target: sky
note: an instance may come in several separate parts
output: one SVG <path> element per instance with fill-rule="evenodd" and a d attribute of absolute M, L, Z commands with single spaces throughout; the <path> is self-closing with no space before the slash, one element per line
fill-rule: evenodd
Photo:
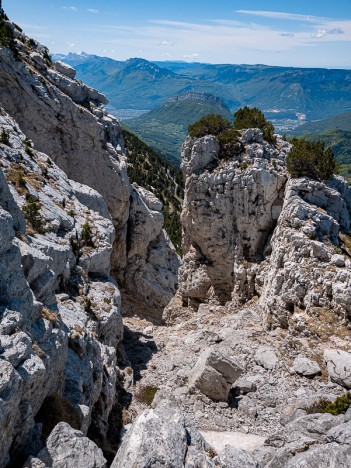
<path fill-rule="evenodd" d="M 140 57 L 153 61 L 179 60 L 191 62 L 280 65 L 285 66 L 351 68 L 351 0 L 205 0 L 69 0 L 65 1 L 37 0 L 3 0 L 3 6 L 10 19 L 21 26 L 27 34 L 47 46 L 52 53 L 84 52 L 123 60 L 133 57 Z"/>

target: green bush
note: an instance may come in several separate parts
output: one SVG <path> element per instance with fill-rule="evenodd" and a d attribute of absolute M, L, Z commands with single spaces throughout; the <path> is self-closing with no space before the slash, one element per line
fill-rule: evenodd
<path fill-rule="evenodd" d="M 88 297 L 86 297 L 84 301 L 84 308 L 85 312 L 91 315 L 93 314 L 92 303 L 91 299 Z"/>
<path fill-rule="evenodd" d="M 0 142 L 7 145 L 9 144 L 9 132 L 4 129 L 2 129 L 0 136 Z"/>
<path fill-rule="evenodd" d="M 36 42 L 31 38 L 27 41 L 26 45 L 27 43 L 28 47 L 33 48 L 37 47 L 36 46 Z"/>
<path fill-rule="evenodd" d="M 231 125 L 230 121 L 218 114 L 209 114 L 198 121 L 188 127 L 188 132 L 191 137 L 199 138 L 207 135 L 211 135 L 218 136 L 222 131 L 230 129 Z"/>
<path fill-rule="evenodd" d="M 275 130 L 273 124 L 265 119 L 264 115 L 257 107 L 250 108 L 246 106 L 235 112 L 234 117 L 234 128 L 238 130 L 252 128 L 258 128 L 262 131 L 265 140 L 271 143 L 275 143 L 274 130 Z"/>
<path fill-rule="evenodd" d="M 25 215 L 25 217 L 28 223 L 33 230 L 41 234 L 43 234 L 46 232 L 44 226 L 44 221 L 40 213 L 41 206 L 39 201 L 36 201 L 30 194 L 27 198 L 27 202 L 22 209 Z"/>
<path fill-rule="evenodd" d="M 220 146 L 220 156 L 224 158 L 232 156 L 241 152 L 243 148 L 241 143 L 238 138 L 240 134 L 236 129 L 232 128 L 225 130 L 218 135 L 217 139 Z"/>
<path fill-rule="evenodd" d="M 82 239 L 86 246 L 93 247 L 94 247 L 94 244 L 92 238 L 92 232 L 90 224 L 87 221 L 82 227 L 82 231 L 81 235 Z"/>
<path fill-rule="evenodd" d="M 337 164 L 333 152 L 331 148 L 325 148 L 325 144 L 321 142 L 311 142 L 303 138 L 294 138 L 290 141 L 293 147 L 286 159 L 287 169 L 292 177 L 301 177 L 306 176 L 318 180 L 320 179 L 325 180 L 330 179 L 337 170 Z"/>
<path fill-rule="evenodd" d="M 7 20 L 7 19 L 6 15 L 2 14 L 0 17 L 0 46 L 6 47 L 11 49 L 15 56 L 15 58 L 18 58 L 18 52 L 15 43 L 13 30 L 10 24 Z"/>
<path fill-rule="evenodd" d="M 47 49 L 45 49 L 43 55 L 45 62 L 47 66 L 51 66 L 52 64 L 52 58 Z"/>
<path fill-rule="evenodd" d="M 27 136 L 24 141 L 24 147 L 25 151 L 29 156 L 33 156 L 34 154 L 33 150 L 32 149 L 32 145 L 31 141 Z"/>
<path fill-rule="evenodd" d="M 351 392 L 346 394 L 339 397 L 333 402 L 329 402 L 328 400 L 322 399 L 317 402 L 306 410 L 309 414 L 320 413 L 329 413 L 336 416 L 341 414 L 345 414 L 349 407 L 351 407 Z"/>

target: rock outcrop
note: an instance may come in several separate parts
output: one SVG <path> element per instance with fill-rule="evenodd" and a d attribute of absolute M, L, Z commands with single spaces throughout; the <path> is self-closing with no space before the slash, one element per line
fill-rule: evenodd
<path fill-rule="evenodd" d="M 324 353 L 324 358 L 327 365 L 328 372 L 332 381 L 338 384 L 343 386 L 348 389 L 351 389 L 351 353 L 341 350 L 326 350 Z"/>
<path fill-rule="evenodd" d="M 183 147 L 182 166 L 185 182 L 185 197 L 182 218 L 184 233 L 184 260 L 180 272 L 180 292 L 184 304 L 189 301 L 195 305 L 214 297 L 222 304 L 232 300 L 242 304 L 258 292 L 255 279 L 259 265 L 265 256 L 265 251 L 282 209 L 287 176 L 284 165 L 284 160 L 289 148 L 289 144 L 280 140 L 276 148 L 264 141 L 260 130 L 248 130 L 241 136 L 246 149 L 237 157 L 227 160 L 220 160 L 219 146 L 215 137 L 209 136 L 200 139 L 188 138 Z"/>
<path fill-rule="evenodd" d="M 125 436 L 117 455 L 110 468 L 124 468 L 135 467 L 162 466 L 178 468 L 197 466 L 213 466 L 211 461 L 206 451 L 210 449 L 200 434 L 194 429 L 186 428 L 184 417 L 180 412 L 178 407 L 173 401 L 165 400 L 154 408 L 145 410 L 136 420 Z M 195 464 L 197 460 L 201 465 Z"/>
<path fill-rule="evenodd" d="M 288 326 L 309 332 L 313 331 L 310 315 L 321 316 L 331 310 L 345 322 L 350 319 L 351 289 L 351 266 L 349 244 L 351 240 L 349 235 L 351 215 L 351 189 L 345 180 L 336 176 L 331 181 L 321 182 L 308 179 L 290 179 L 286 187 L 284 204 L 280 218 L 271 241 L 271 254 L 269 258 L 269 265 L 264 274 L 266 278 L 260 302 L 266 309 L 270 325 Z"/>
<path fill-rule="evenodd" d="M 213 135 L 197 139 L 189 137 L 183 145 L 182 168 L 185 179 L 185 197 L 182 214 L 184 259 L 179 273 L 179 295 L 183 305 L 197 309 L 199 304 L 213 302 L 223 305 L 227 303 L 239 305 L 257 297 L 264 311 L 267 326 L 273 328 L 277 326 L 293 329 L 308 336 L 324 332 L 320 328 L 328 321 L 327 314 L 333 314 L 335 322 L 349 324 L 351 297 L 351 239 L 350 235 L 351 209 L 351 188 L 344 179 L 337 176 L 326 182 L 303 178 L 297 179 L 289 178 L 285 165 L 285 159 L 290 150 L 290 144 L 277 137 L 275 144 L 266 143 L 259 129 L 250 129 L 241 132 L 239 139 L 242 149 L 232 157 L 223 157 L 217 140 Z M 174 301 L 164 315 L 176 314 Z"/>
<path fill-rule="evenodd" d="M 150 207 L 148 200 L 153 196 L 130 185 L 127 174 L 127 163 L 121 129 L 118 121 L 103 110 L 102 105 L 107 102 L 106 98 L 95 90 L 76 80 L 74 70 L 61 62 L 52 62 L 46 48 L 14 29 L 18 60 L 10 49 L 0 47 L 0 101 L 5 110 L 14 118 L 21 129 L 33 142 L 36 150 L 46 153 L 71 179 L 94 189 L 102 195 L 108 208 L 116 232 L 112 256 L 112 274 L 119 282 L 126 300 L 130 299 L 134 307 L 139 303 L 141 311 L 160 320 L 163 307 L 170 301 L 176 289 L 179 258 L 163 229 L 163 216 L 161 212 L 162 205 Z"/>
<path fill-rule="evenodd" d="M 190 385 L 194 385 L 205 395 L 214 400 L 226 402 L 232 385 L 240 376 L 242 372 L 242 368 L 222 354 L 209 348 L 200 355 L 195 367 L 191 371 L 189 378 Z"/>
<path fill-rule="evenodd" d="M 122 345 L 123 331 L 120 294 L 115 281 L 109 276 L 112 250 L 115 234 L 114 228 L 103 197 L 90 188 L 72 183 L 47 155 L 33 150 L 18 126 L 2 109 L 0 115 L 0 126 L 7 143 L 0 143 L 1 267 L 0 347 L 1 405 L 0 429 L 1 437 L 0 452 L 1 466 L 34 452 L 41 446 L 43 438 L 60 419 L 72 423 L 85 434 L 89 431 L 92 437 L 100 440 L 106 438 L 110 412 L 115 404 L 120 376 L 117 366 L 117 351 Z M 85 193 L 85 203 L 80 202 Z"/>
<path fill-rule="evenodd" d="M 106 468 L 106 461 L 101 450 L 89 439 L 83 436 L 82 432 L 73 429 L 66 423 L 60 422 L 51 433 L 46 442 L 46 446 L 36 457 L 32 457 L 25 463 L 24 468 L 65 468 L 72 465 L 76 468 Z"/>

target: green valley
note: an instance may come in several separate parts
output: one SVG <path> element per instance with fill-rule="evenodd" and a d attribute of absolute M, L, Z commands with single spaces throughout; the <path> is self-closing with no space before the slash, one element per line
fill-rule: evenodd
<path fill-rule="evenodd" d="M 125 123 L 147 143 L 161 153 L 164 157 L 175 165 L 179 165 L 180 161 L 181 146 L 187 135 L 188 131 L 188 126 L 208 114 L 219 114 L 228 119 L 232 119 L 231 112 L 221 99 L 208 94 L 189 92 L 170 98 L 165 104 L 150 111 L 135 119 L 127 120 Z"/>

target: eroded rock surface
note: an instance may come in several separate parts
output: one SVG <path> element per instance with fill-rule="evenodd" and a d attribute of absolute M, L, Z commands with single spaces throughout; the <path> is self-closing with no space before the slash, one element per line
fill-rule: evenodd
<path fill-rule="evenodd" d="M 134 308 L 139 304 L 140 312 L 151 315 L 160 322 L 163 308 L 175 293 L 179 258 L 163 228 L 162 205 L 158 202 L 157 206 L 150 201 L 153 195 L 130 184 L 127 173 L 127 163 L 120 125 L 116 118 L 106 113 L 101 105 L 108 101 L 99 92 L 76 80 L 74 70 L 61 62 L 52 62 L 45 47 L 15 29 L 19 60 L 15 59 L 10 49 L 0 47 L 0 100 L 3 107 L 15 120 L 25 135 L 33 141 L 35 149 L 48 155 L 74 181 L 92 188 L 102 195 L 111 217 L 115 231 L 111 265 L 112 274 L 121 284 L 126 303 L 129 298 Z M 78 198 L 97 210 L 96 201 L 87 190 L 83 194 L 76 185 Z"/>
<path fill-rule="evenodd" d="M 46 446 L 36 457 L 32 457 L 25 463 L 24 468 L 65 468 L 72 465 L 76 468 L 106 468 L 106 461 L 101 450 L 90 440 L 86 437 L 84 437 L 82 432 L 72 429 L 68 424 L 61 422 L 54 429 L 51 433 L 46 442 Z"/>
<path fill-rule="evenodd" d="M 80 185 L 76 195 L 76 187 L 47 155 L 32 149 L 17 125 L 2 109 L 0 115 L 0 126 L 8 135 L 8 142 L 0 146 L 1 175 L 0 179 L 1 229 L 1 306 L 0 310 L 1 428 L 0 459 L 3 467 L 11 460 L 37 451 L 42 446 L 43 438 L 61 418 L 75 424 L 75 429 L 81 429 L 85 435 L 90 430 L 95 438 L 106 438 L 110 413 L 116 401 L 119 376 L 117 365 L 117 348 L 122 346 L 123 331 L 120 295 L 116 282 L 109 276 L 115 231 L 104 200 L 96 191 Z M 81 191 L 88 193 L 95 203 L 82 204 Z"/>
<path fill-rule="evenodd" d="M 184 303 L 189 301 L 195 305 L 214 296 L 222 304 L 232 299 L 239 303 L 245 302 L 256 293 L 255 278 L 258 264 L 264 257 L 265 248 L 275 227 L 283 205 L 284 191 L 287 176 L 284 166 L 284 160 L 290 145 L 280 140 L 280 146 L 274 147 L 262 141 L 262 133 L 257 130 L 249 140 L 243 134 L 244 150 L 237 158 L 221 161 L 219 147 L 215 137 L 207 136 L 200 139 L 188 138 L 183 146 L 182 167 L 185 180 L 185 197 L 182 215 L 184 234 L 183 250 L 185 254 L 180 272 L 180 292 Z"/>

